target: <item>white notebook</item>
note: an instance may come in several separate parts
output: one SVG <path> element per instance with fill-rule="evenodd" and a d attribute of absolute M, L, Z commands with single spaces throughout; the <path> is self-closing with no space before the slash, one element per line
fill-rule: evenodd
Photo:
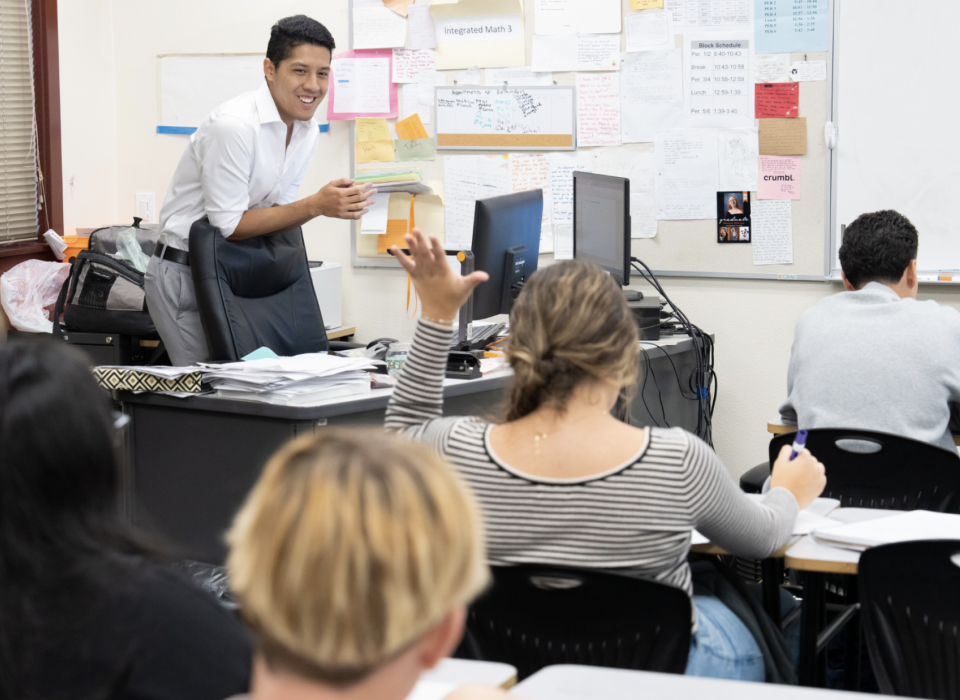
<path fill-rule="evenodd" d="M 903 512 L 891 516 L 814 530 L 811 536 L 815 541 L 821 544 L 857 551 L 863 551 L 871 547 L 891 543 L 931 539 L 960 539 L 960 515 L 939 513 L 922 510 Z"/>

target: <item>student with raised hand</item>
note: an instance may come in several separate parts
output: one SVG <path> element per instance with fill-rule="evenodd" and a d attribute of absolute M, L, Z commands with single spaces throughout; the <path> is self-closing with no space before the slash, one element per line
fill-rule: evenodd
<path fill-rule="evenodd" d="M 220 700 L 249 687 L 251 644 L 241 624 L 215 600 L 169 569 L 150 544 L 120 518 L 120 471 L 115 452 L 115 430 L 106 392 L 97 386 L 83 357 L 64 343 L 12 341 L 0 348 L 0 698 L 69 698 L 73 700 L 148 698 L 155 700 Z"/>
<path fill-rule="evenodd" d="M 845 291 L 825 298 L 802 314 L 796 326 L 788 372 L 788 398 L 779 410 L 784 423 L 807 428 L 852 428 L 896 434 L 956 451 L 950 430 L 951 404 L 960 403 L 960 314 L 956 309 L 939 305 L 933 300 L 918 301 L 917 259 L 919 238 L 916 228 L 902 214 L 889 210 L 861 215 L 845 229 L 839 254 Z"/>
<path fill-rule="evenodd" d="M 454 319 L 474 288 L 488 277 L 482 271 L 463 278 L 452 271 L 437 240 L 416 230 L 406 239 L 413 258 L 392 249 L 414 281 L 423 308 L 414 340 L 387 410 L 386 428 L 418 438 L 436 449 L 455 465 L 479 498 L 488 536 L 488 561 L 494 565 L 541 563 L 607 570 L 675 585 L 694 595 L 687 558 L 694 527 L 729 552 L 753 558 L 771 555 L 788 542 L 797 512 L 820 494 L 825 485 L 824 467 L 806 451 L 791 462 L 787 447 L 774 465 L 772 490 L 760 504 L 750 500 L 738 488 L 715 453 L 703 441 L 680 429 L 634 428 L 610 415 L 619 395 L 635 386 L 640 364 L 637 328 L 619 288 L 599 267 L 580 261 L 558 262 L 535 273 L 525 285 L 510 315 L 511 334 L 505 346 L 515 377 L 505 421 L 496 425 L 478 417 L 442 417 L 442 384 Z M 763 681 L 765 668 L 759 647 L 744 624 L 717 597 L 693 596 L 696 617 L 687 674 Z"/>
<path fill-rule="evenodd" d="M 407 697 L 421 674 L 453 650 L 462 638 L 467 604 L 488 582 L 482 531 L 474 499 L 455 473 L 434 452 L 409 441 L 375 431 L 328 430 L 300 438 L 273 456 L 239 512 L 228 535 L 230 583 L 240 603 L 240 613 L 254 631 L 256 646 L 250 699 L 255 700 L 347 700 L 401 700 Z M 475 687 L 456 690 L 448 700 L 481 700 L 506 696 L 499 690 Z"/>

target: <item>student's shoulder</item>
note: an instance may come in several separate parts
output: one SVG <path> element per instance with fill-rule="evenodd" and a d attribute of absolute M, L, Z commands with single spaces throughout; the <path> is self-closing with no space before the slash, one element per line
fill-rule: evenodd
<path fill-rule="evenodd" d="M 960 341 L 960 311 L 951 306 L 940 304 L 934 300 L 917 301 L 914 305 L 916 312 L 922 319 L 922 333 L 935 333 L 948 336 L 954 340 Z"/>

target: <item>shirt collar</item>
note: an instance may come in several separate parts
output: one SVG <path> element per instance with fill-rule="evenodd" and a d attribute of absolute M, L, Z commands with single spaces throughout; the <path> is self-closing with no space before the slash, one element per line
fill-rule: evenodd
<path fill-rule="evenodd" d="M 893 289 L 888 286 L 876 281 L 870 281 L 860 291 L 869 291 L 881 293 L 893 300 L 899 301 L 900 297 Z"/>
<path fill-rule="evenodd" d="M 278 109 L 267 84 L 266 80 L 255 93 L 255 99 L 260 122 L 262 124 L 274 122 L 282 122 Z M 316 119 L 312 118 L 308 121 L 295 120 L 294 125 L 294 132 L 298 131 L 304 127 L 312 126 L 316 124 Z"/>

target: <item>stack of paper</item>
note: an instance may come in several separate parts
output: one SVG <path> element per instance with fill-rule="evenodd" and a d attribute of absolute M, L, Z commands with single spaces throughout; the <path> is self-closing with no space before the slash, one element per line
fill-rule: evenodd
<path fill-rule="evenodd" d="M 818 528 L 812 532 L 811 536 L 813 540 L 821 544 L 862 552 L 870 547 L 893 543 L 931 539 L 951 539 L 960 540 L 960 515 L 940 513 L 922 510 L 898 513 L 885 517 L 824 528 Z"/>
<path fill-rule="evenodd" d="M 420 168 L 413 167 L 402 169 L 388 169 L 366 170 L 357 171 L 355 180 L 358 184 L 371 183 L 376 189 L 378 193 L 406 192 L 414 195 L 433 194 L 433 191 L 423 180 Z"/>
<path fill-rule="evenodd" d="M 222 364 L 200 363 L 204 378 L 217 392 L 218 397 L 257 401 L 280 405 L 297 406 L 312 405 L 322 400 L 370 392 L 370 379 L 367 371 L 373 369 L 378 362 L 364 358 L 347 358 L 323 354 L 305 354 L 292 357 L 273 358 Z"/>

